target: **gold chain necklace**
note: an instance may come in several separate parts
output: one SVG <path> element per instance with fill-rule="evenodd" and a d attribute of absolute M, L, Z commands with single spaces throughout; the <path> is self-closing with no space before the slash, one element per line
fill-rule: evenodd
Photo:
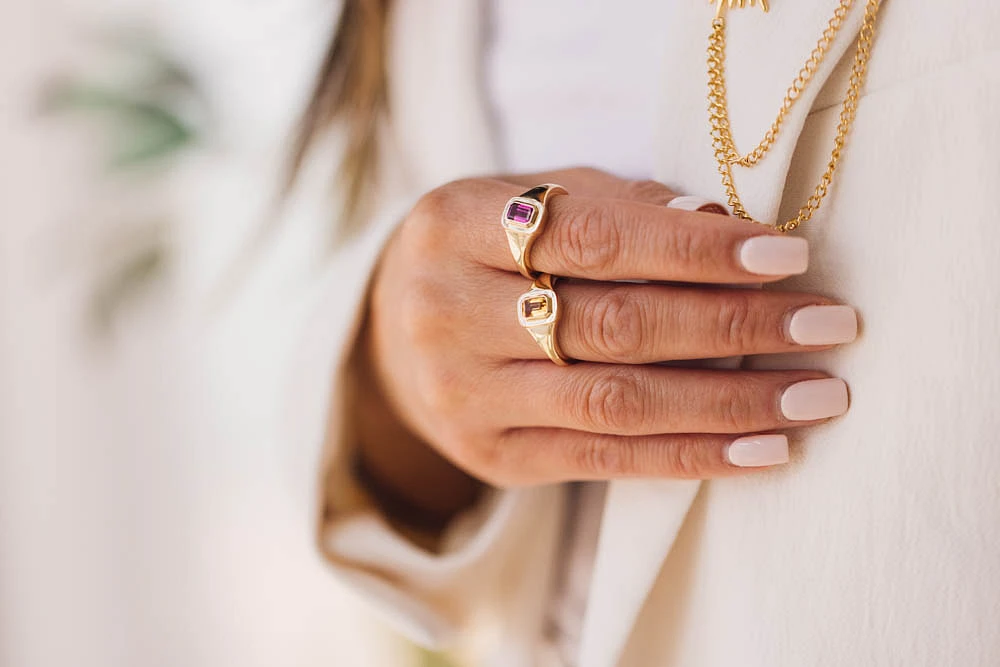
<path fill-rule="evenodd" d="M 736 216 L 745 220 L 757 222 L 746 210 L 738 194 L 733 177 L 733 166 L 751 168 L 759 163 L 774 144 L 788 114 L 819 68 L 855 0 L 842 0 L 805 64 L 787 91 L 778 115 L 756 148 L 744 155 L 737 150 L 732 135 L 729 117 L 725 71 L 726 47 L 726 10 L 730 7 L 753 5 L 755 0 L 711 0 L 718 5 L 708 49 L 709 115 L 714 153 L 729 205 Z M 835 174 L 857 113 L 860 92 L 865 82 L 881 0 L 868 0 L 846 95 L 842 105 L 837 134 L 829 163 L 818 185 L 794 218 L 772 226 L 781 233 L 791 231 L 812 218 L 826 196 Z M 759 0 L 762 10 L 769 11 L 767 0 Z"/>

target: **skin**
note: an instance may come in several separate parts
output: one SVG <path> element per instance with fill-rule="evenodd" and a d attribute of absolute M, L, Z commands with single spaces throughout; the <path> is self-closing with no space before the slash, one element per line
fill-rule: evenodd
<path fill-rule="evenodd" d="M 783 278 L 749 273 L 738 263 L 738 249 L 745 239 L 778 232 L 722 216 L 665 208 L 675 194 L 659 183 L 626 181 L 589 168 L 540 174 L 457 181 L 430 192 L 417 203 L 387 247 L 372 284 L 368 315 L 354 359 L 359 388 L 355 418 L 363 465 L 378 483 L 426 517 L 444 519 L 472 503 L 483 484 L 506 487 L 577 480 L 604 480 L 633 477 L 704 478 L 749 474 L 761 469 L 736 468 L 726 458 L 727 446 L 739 436 L 805 427 L 817 422 L 791 422 L 783 417 L 778 404 L 783 390 L 795 382 L 826 377 L 817 371 L 729 371 L 661 366 L 657 362 L 827 349 L 797 345 L 787 335 L 787 321 L 798 307 L 834 303 L 815 294 L 739 289 L 722 285 L 769 283 Z M 546 226 L 530 255 L 536 270 L 571 279 L 556 286 L 563 312 L 558 338 L 565 354 L 581 362 L 563 369 L 551 363 L 517 321 L 513 305 L 530 284 L 517 272 L 498 219 L 507 200 L 542 182 L 561 183 L 572 194 L 550 198 Z M 650 284 L 615 283 L 628 279 L 656 281 Z"/>

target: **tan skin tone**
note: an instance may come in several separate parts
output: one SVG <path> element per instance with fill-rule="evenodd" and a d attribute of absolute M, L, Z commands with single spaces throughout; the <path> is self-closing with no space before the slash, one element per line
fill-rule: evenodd
<path fill-rule="evenodd" d="M 777 232 L 722 216 L 665 208 L 674 193 L 658 183 L 625 181 L 592 169 L 575 169 L 541 174 L 454 182 L 429 193 L 416 205 L 388 245 L 374 279 L 356 365 L 361 384 L 356 415 L 363 464 L 382 485 L 428 516 L 446 517 L 472 503 L 481 484 L 506 487 L 577 480 L 603 480 L 634 477 L 700 479 L 753 473 L 728 463 L 725 448 L 740 435 L 789 430 L 816 423 L 788 421 L 778 409 L 781 392 L 794 382 L 827 377 L 816 371 L 728 371 L 658 366 L 657 362 L 826 349 L 796 345 L 787 335 L 787 320 L 798 307 L 834 303 L 815 294 L 725 288 L 721 284 L 754 284 L 782 278 L 748 273 L 738 262 L 738 248 L 747 238 Z M 546 227 L 531 253 L 537 270 L 573 279 L 557 285 L 563 315 L 558 334 L 564 353 L 581 362 L 563 369 L 551 363 L 517 321 L 513 305 L 530 284 L 516 270 L 498 217 L 508 199 L 541 182 L 561 183 L 571 194 L 550 199 Z M 679 284 L 627 284 L 612 282 L 631 279 Z"/>

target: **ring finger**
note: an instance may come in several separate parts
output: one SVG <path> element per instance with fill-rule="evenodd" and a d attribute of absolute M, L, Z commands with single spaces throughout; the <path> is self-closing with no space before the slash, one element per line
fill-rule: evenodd
<path fill-rule="evenodd" d="M 507 428 L 550 427 L 617 435 L 681 434 L 688 433 L 717 434 L 752 433 L 805 425 L 844 414 L 848 406 L 847 385 L 841 380 L 813 371 L 719 371 L 647 366 L 613 366 L 597 364 L 581 364 L 567 368 L 558 368 L 547 362 L 513 362 L 493 375 L 501 387 L 516 387 L 518 409 L 510 417 L 517 421 Z"/>

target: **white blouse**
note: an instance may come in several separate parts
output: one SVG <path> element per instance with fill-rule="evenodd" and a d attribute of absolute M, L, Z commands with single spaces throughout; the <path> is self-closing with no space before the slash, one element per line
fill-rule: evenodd
<path fill-rule="evenodd" d="M 485 86 L 503 165 L 514 174 L 580 165 L 595 166 L 628 178 L 648 178 L 652 174 L 657 111 L 663 108 L 664 26 L 671 2 L 664 0 L 492 0 L 491 32 L 485 55 Z"/>

